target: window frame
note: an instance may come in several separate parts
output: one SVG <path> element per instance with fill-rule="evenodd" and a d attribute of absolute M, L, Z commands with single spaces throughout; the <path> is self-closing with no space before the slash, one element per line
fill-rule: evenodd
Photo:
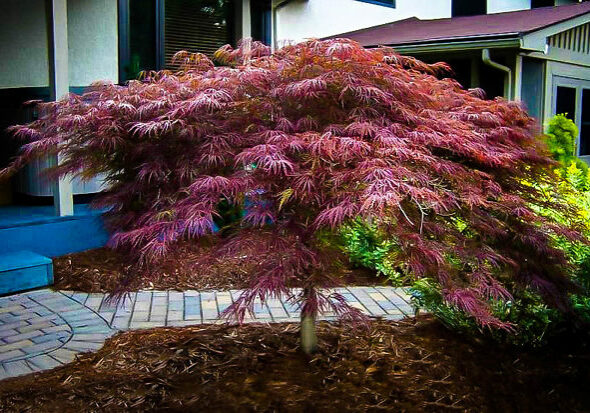
<path fill-rule="evenodd" d="M 386 7 L 391 8 L 396 8 L 396 0 L 355 0 L 357 1 L 370 4 Z"/>
<path fill-rule="evenodd" d="M 590 163 L 590 155 L 580 155 L 582 134 L 582 110 L 583 90 L 590 90 L 590 80 L 558 75 L 554 75 L 553 80 L 551 102 L 551 116 L 555 116 L 557 109 L 556 105 L 557 101 L 557 87 L 566 87 L 575 89 L 575 117 L 574 122 L 579 132 L 576 138 L 576 156 L 588 163 Z"/>
<path fill-rule="evenodd" d="M 487 15 L 488 13 L 488 4 L 487 0 L 480 0 L 482 4 L 483 8 L 483 13 L 465 14 L 461 13 L 457 13 L 459 6 L 457 5 L 458 1 L 456 0 L 452 0 L 451 3 L 451 18 L 458 17 L 474 16 L 481 15 Z M 470 4 L 473 4 L 474 0 L 469 0 Z"/>

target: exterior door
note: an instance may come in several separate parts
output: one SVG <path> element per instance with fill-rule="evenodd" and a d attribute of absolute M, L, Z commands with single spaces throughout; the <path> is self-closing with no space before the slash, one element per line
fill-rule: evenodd
<path fill-rule="evenodd" d="M 552 111 L 553 115 L 558 114 L 564 114 L 575 123 L 579 131 L 576 143 L 576 147 L 577 155 L 590 164 L 590 81 L 586 80 L 558 76 L 554 76 L 553 83 L 553 94 Z"/>

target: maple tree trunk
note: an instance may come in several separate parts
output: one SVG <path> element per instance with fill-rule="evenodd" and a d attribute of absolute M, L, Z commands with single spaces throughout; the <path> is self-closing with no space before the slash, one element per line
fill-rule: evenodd
<path fill-rule="evenodd" d="M 317 349 L 317 338 L 315 321 L 316 317 L 316 313 L 307 311 L 304 305 L 301 312 L 300 333 L 302 351 L 307 354 L 313 354 Z M 304 303 L 315 297 L 311 288 L 308 286 L 303 289 Z"/>
<path fill-rule="evenodd" d="M 301 331 L 300 329 L 302 350 L 307 354 L 311 354 L 317 350 L 317 339 L 315 321 L 315 317 L 309 315 L 305 315 L 301 317 Z"/>

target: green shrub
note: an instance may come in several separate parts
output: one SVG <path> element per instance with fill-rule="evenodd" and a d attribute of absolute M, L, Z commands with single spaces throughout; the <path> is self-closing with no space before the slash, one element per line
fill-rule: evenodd
<path fill-rule="evenodd" d="M 492 315 L 503 322 L 510 323 L 513 327 L 512 331 L 482 328 L 473 317 L 444 300 L 440 285 L 434 279 L 426 278 L 416 280 L 394 265 L 398 250 L 396 242 L 379 231 L 376 225 L 357 219 L 351 224 L 344 226 L 340 232 L 342 247 L 354 264 L 372 269 L 390 279 L 394 285 L 411 285 L 410 290 L 414 307 L 428 310 L 450 329 L 474 336 L 484 336 L 500 342 L 526 346 L 539 346 L 544 344 L 547 338 L 566 327 L 566 320 L 558 310 L 548 307 L 539 294 L 532 290 L 512 285 L 507 286 L 514 299 L 508 301 L 490 300 L 489 305 Z M 562 224 L 580 228 L 585 237 L 590 238 L 590 179 L 587 165 L 575 156 L 575 142 L 578 132 L 574 123 L 563 115 L 558 115 L 550 121 L 546 136 L 548 146 L 556 160 L 561 164 L 556 171 L 556 179 L 553 185 L 541 185 L 531 182 L 526 184 L 539 190 L 550 201 L 563 200 L 576 210 L 578 214 L 565 213 L 555 209 L 538 207 L 534 208 L 538 213 Z M 553 236 L 553 243 L 564 252 L 572 265 L 571 276 L 581 287 L 580 293 L 571 295 L 573 311 L 583 320 L 590 321 L 590 246 L 581 242 L 573 242 L 563 237 Z M 457 230 L 462 232 L 468 230 L 467 225 L 458 218 L 455 223 Z M 454 267 L 460 271 L 463 263 L 455 257 L 446 257 L 449 262 L 457 261 Z"/>
<path fill-rule="evenodd" d="M 482 329 L 472 318 L 462 311 L 444 301 L 439 288 L 432 279 L 420 279 L 415 282 L 410 289 L 413 305 L 417 308 L 425 308 L 441 321 L 448 328 L 461 333 L 473 336 L 483 336 L 499 342 L 525 346 L 538 346 L 545 343 L 546 336 L 554 331 L 560 325 L 561 317 L 560 312 L 545 305 L 540 296 L 528 290 L 517 290 L 514 295 L 514 299 L 510 301 L 490 301 L 490 305 L 493 315 L 502 321 L 510 324 L 514 327 L 510 330 Z"/>
<path fill-rule="evenodd" d="M 422 279 L 414 282 L 411 289 L 413 303 L 418 308 L 425 308 L 440 320 L 449 328 L 470 335 L 483 335 L 498 341 L 517 345 L 536 346 L 544 344 L 547 338 L 571 326 L 560 312 L 547 306 L 538 294 L 531 290 L 511 286 L 510 291 L 513 296 L 513 301 L 489 301 L 492 314 L 502 321 L 510 323 L 514 326 L 514 333 L 498 330 L 483 330 L 469 315 L 444 301 L 440 288 L 433 279 Z M 575 142 L 578 132 L 574 123 L 563 115 L 556 115 L 549 123 L 546 138 L 548 146 L 554 157 L 561 165 L 556 172 L 560 175 L 553 186 L 541 186 L 531 182 L 530 185 L 541 190 L 548 200 L 554 200 L 558 197 L 577 210 L 578 214 L 566 214 L 554 209 L 536 208 L 537 212 L 560 223 L 577 227 L 586 237 L 590 239 L 590 183 L 588 167 L 586 163 L 575 156 Z M 570 295 L 573 311 L 579 321 L 590 323 L 590 246 L 582 242 L 573 242 L 563 237 L 553 236 L 554 245 L 564 252 L 572 266 L 571 276 L 580 286 L 579 293 Z"/>
<path fill-rule="evenodd" d="M 572 302 L 575 313 L 584 321 L 590 323 L 590 246 L 580 242 L 572 242 L 562 238 L 557 238 L 556 242 L 560 249 L 564 251 L 574 268 L 572 278 L 581 286 L 581 292 L 577 294 L 572 294 Z M 560 184 L 562 186 L 569 186 L 569 190 L 566 201 L 577 206 L 579 210 L 579 216 L 558 217 L 558 221 L 571 223 L 581 228 L 581 232 L 587 237 L 590 237 L 590 188 L 588 188 L 588 171 L 578 168 L 576 163 L 572 162 L 565 170 L 565 181 Z M 582 190 L 577 188 L 585 188 Z"/>
<path fill-rule="evenodd" d="M 558 114 L 552 118 L 549 122 L 546 134 L 546 142 L 553 157 L 563 165 L 562 172 L 562 176 L 565 177 L 567 167 L 573 163 L 576 167 L 582 171 L 581 177 L 581 181 L 577 183 L 576 188 L 583 190 L 588 189 L 588 168 L 587 164 L 576 156 L 576 139 L 579 133 L 578 129 L 572 120 L 568 119 L 565 114 Z"/>
<path fill-rule="evenodd" d="M 386 240 L 383 234 L 379 233 L 377 226 L 359 219 L 349 224 L 342 227 L 340 232 L 342 247 L 352 263 L 376 271 L 378 275 L 383 275 L 389 279 L 395 285 L 403 285 L 405 279 L 400 270 L 392 264 L 392 257 L 397 253 L 397 247 L 395 241 L 391 240 Z"/>

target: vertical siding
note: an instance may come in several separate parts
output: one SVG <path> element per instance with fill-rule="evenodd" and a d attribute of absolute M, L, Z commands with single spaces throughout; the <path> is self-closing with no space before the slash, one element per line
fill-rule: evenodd
<path fill-rule="evenodd" d="M 590 23 L 588 23 L 583 25 L 575 27 L 571 29 L 554 35 L 549 37 L 547 42 L 549 46 L 561 49 L 573 51 L 573 52 L 589 54 L 590 52 Z"/>

